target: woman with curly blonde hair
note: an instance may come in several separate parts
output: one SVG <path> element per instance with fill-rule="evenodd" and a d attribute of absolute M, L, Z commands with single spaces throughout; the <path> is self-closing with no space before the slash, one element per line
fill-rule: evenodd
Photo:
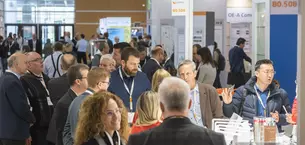
<path fill-rule="evenodd" d="M 127 112 L 121 99 L 113 94 L 106 92 L 98 92 L 93 95 L 86 98 L 83 103 L 80 109 L 79 115 L 79 119 L 76 131 L 75 138 L 75 145 L 98 145 L 102 144 L 109 145 L 125 145 L 127 141 L 129 132 L 128 123 Z"/>

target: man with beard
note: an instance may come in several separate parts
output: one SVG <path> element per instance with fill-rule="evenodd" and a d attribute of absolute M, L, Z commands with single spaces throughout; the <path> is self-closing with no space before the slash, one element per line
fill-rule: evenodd
<path fill-rule="evenodd" d="M 165 59 L 164 51 L 161 47 L 157 47 L 155 48 L 151 51 L 152 57 L 153 58 L 149 59 L 143 67 L 142 70 L 147 76 L 150 81 L 152 81 L 152 78 L 154 74 L 157 70 L 162 68 L 161 64 L 163 64 Z"/>
<path fill-rule="evenodd" d="M 151 85 L 145 73 L 138 71 L 138 66 L 140 62 L 140 55 L 139 51 L 133 48 L 129 47 L 127 47 L 122 51 L 121 56 L 121 67 L 120 67 L 115 71 L 111 73 L 110 86 L 109 85 L 108 91 L 113 93 L 121 98 L 126 106 L 130 112 L 134 112 L 135 110 L 136 103 L 139 96 L 144 92 L 151 89 Z"/>

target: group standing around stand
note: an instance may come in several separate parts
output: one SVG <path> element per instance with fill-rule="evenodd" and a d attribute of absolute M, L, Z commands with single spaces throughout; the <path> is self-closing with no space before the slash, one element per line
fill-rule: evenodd
<path fill-rule="evenodd" d="M 109 38 L 109 34 L 105 33 L 104 38 L 108 41 L 97 44 L 98 52 L 93 57 L 94 62 L 87 66 L 87 51 L 89 43 L 84 39 L 85 35 L 77 33 L 74 39 L 70 41 L 70 35 L 67 31 L 63 40 L 54 44 L 52 53 L 42 56 L 43 51 L 37 44 L 41 43 L 34 34 L 32 41 L 28 41 L 32 48 L 19 53 L 20 47 L 12 41 L 10 35 L 1 48 L 1 56 L 2 64 L 7 64 L 8 68 L 0 78 L 0 145 L 106 145 L 181 144 L 196 144 L 220 145 L 225 144 L 224 135 L 211 130 L 212 126 L 212 119 L 231 117 L 234 112 L 252 123 L 253 117 L 258 116 L 273 117 L 280 131 L 282 126 L 291 122 L 291 109 L 286 91 L 276 86 L 273 81 L 275 72 L 272 61 L 267 59 L 257 61 L 255 65 L 255 75 L 245 83 L 235 83 L 239 86 L 234 94 L 229 90 L 225 89 L 221 100 L 216 90 L 221 85 L 219 76 L 225 65 L 224 59 L 216 44 L 212 53 L 206 46 L 193 45 L 194 55 L 193 60 L 184 60 L 178 63 L 178 68 L 174 64 L 174 53 L 167 59 L 165 49 L 161 46 L 151 47 L 150 35 L 145 36 L 145 40 L 133 40 L 131 44 L 117 40 L 114 45 Z M 243 48 L 245 40 L 241 37 L 237 42 L 237 46 L 231 49 L 229 55 L 232 77 L 242 76 L 243 59 L 251 61 L 244 53 Z"/>

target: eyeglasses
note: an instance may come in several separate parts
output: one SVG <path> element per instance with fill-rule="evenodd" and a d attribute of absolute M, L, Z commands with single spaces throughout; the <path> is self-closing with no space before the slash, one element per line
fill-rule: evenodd
<path fill-rule="evenodd" d="M 110 85 L 110 82 L 103 81 L 101 82 L 109 85 Z"/>
<path fill-rule="evenodd" d="M 263 73 L 268 74 L 276 74 L 276 71 L 269 71 L 265 70 L 267 71 L 262 71 Z"/>
<path fill-rule="evenodd" d="M 106 110 L 106 115 L 109 117 L 113 117 L 115 114 L 120 115 L 122 112 L 122 108 L 118 108 L 114 110 Z"/>

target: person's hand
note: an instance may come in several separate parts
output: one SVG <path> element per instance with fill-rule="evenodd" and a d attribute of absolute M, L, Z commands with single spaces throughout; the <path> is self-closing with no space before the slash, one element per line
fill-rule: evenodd
<path fill-rule="evenodd" d="M 286 114 L 286 121 L 291 124 L 295 124 L 297 123 L 292 120 L 292 114 Z"/>
<path fill-rule="evenodd" d="M 26 145 L 31 145 L 32 140 L 31 136 L 27 139 L 26 140 Z"/>
<path fill-rule="evenodd" d="M 270 115 L 271 113 L 272 118 L 274 118 L 276 123 L 280 122 L 279 121 L 279 114 L 276 110 L 275 113 L 271 112 Z"/>
<path fill-rule="evenodd" d="M 232 102 L 232 98 L 233 96 L 232 91 L 231 91 L 227 88 L 225 88 L 222 93 L 223 102 L 226 104 L 230 104 Z"/>

